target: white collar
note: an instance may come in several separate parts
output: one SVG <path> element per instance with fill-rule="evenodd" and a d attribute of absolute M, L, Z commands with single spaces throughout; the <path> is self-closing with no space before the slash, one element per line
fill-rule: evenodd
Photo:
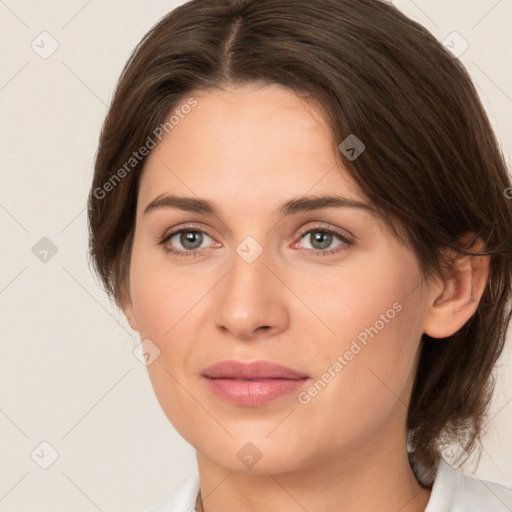
<path fill-rule="evenodd" d="M 461 471 L 454 468 L 441 458 L 438 467 L 429 501 L 424 512 L 512 512 L 512 490 L 497 483 L 482 480 L 476 477 L 464 475 Z M 195 509 L 196 500 L 200 489 L 200 482 L 198 472 L 191 476 L 170 496 L 145 511 L 146 512 L 189 512 Z"/>

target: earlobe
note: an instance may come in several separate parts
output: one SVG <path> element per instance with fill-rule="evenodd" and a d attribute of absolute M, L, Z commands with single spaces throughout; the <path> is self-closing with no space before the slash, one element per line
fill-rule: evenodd
<path fill-rule="evenodd" d="M 432 338 L 444 338 L 452 335 L 462 328 L 476 311 L 481 297 L 487 284 L 489 273 L 489 256 L 460 256 L 445 273 L 440 286 L 433 287 L 429 305 L 424 322 L 424 332 Z M 470 252 L 484 252 L 483 242 L 479 239 Z"/>
<path fill-rule="evenodd" d="M 133 330 L 138 331 L 137 324 L 134 314 L 133 307 L 129 292 L 126 287 L 127 286 L 122 286 L 121 293 L 121 306 L 124 314 L 130 326 Z"/>

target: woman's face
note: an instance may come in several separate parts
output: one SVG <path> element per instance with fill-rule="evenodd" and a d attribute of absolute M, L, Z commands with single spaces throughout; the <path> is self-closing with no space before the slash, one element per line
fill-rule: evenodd
<path fill-rule="evenodd" d="M 195 93 L 196 107 L 182 110 L 179 120 L 149 155 L 140 184 L 129 279 L 129 297 L 124 308 L 131 325 L 138 331 L 148 353 L 148 371 L 158 400 L 172 424 L 205 460 L 238 471 L 269 471 L 275 473 L 322 462 L 338 454 L 353 466 L 368 456 L 392 459 L 405 445 L 405 418 L 414 376 L 427 301 L 415 256 L 391 236 L 334 156 L 338 150 L 319 111 L 289 91 L 276 86 Z M 282 365 L 290 370 L 263 364 L 250 366 L 254 361 Z M 339 202 L 317 201 L 324 196 L 340 198 Z M 363 141 L 371 152 L 371 141 Z M 226 361 L 233 363 L 210 368 Z"/>

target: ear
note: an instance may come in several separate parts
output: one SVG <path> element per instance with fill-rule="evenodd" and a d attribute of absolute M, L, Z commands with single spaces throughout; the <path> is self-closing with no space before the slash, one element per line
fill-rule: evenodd
<path fill-rule="evenodd" d="M 489 274 L 489 256 L 464 256 L 458 255 L 437 285 L 433 286 L 423 326 L 424 333 L 433 338 L 444 338 L 456 333 L 469 320 L 476 310 L 487 283 Z M 478 239 L 470 248 L 471 252 L 485 252 L 482 239 Z"/>
<path fill-rule="evenodd" d="M 133 330 L 138 331 L 137 324 L 134 314 L 133 307 L 131 299 L 129 290 L 127 284 L 122 284 L 120 292 L 120 300 L 122 309 L 125 316 L 130 326 Z"/>

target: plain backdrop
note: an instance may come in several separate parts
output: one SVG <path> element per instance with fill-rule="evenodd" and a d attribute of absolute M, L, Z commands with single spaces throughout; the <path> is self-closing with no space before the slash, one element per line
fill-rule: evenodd
<path fill-rule="evenodd" d="M 0 0 L 0 215 L 1 237 L 0 294 L 1 335 L 0 384 L 0 510 L 13 512 L 106 511 L 139 512 L 170 493 L 196 469 L 194 450 L 179 436 L 160 409 L 144 367 L 132 353 L 138 339 L 99 286 L 88 265 L 86 203 L 100 129 L 122 67 L 140 38 L 162 17 L 181 2 L 172 1 L 54 0 Z M 409 16 L 425 25 L 439 40 L 454 40 L 460 56 L 473 78 L 510 163 L 512 144 L 512 30 L 512 0 L 396 0 L 395 4 Z M 491 408 L 492 419 L 476 476 L 512 486 L 512 404 L 511 349 L 509 345 L 500 363 L 497 388 Z"/>

